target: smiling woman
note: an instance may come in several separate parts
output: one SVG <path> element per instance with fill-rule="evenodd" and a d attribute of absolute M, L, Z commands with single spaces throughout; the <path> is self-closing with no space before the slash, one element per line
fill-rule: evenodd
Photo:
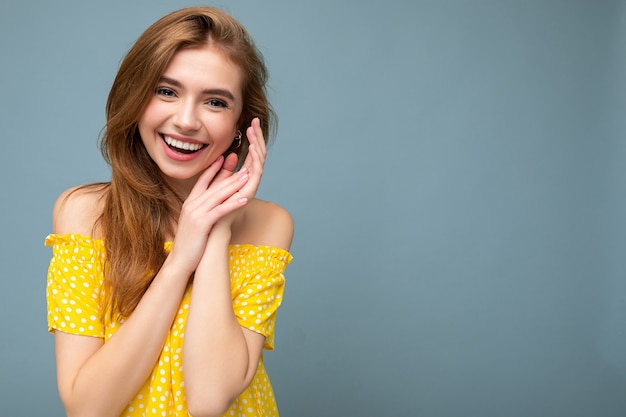
<path fill-rule="evenodd" d="M 60 195 L 53 210 L 53 232 L 45 240 L 53 249 L 47 280 L 48 325 L 55 338 L 58 389 L 68 416 L 135 416 L 156 415 L 179 416 L 217 416 L 221 415 L 278 416 L 274 395 L 264 367 L 262 350 L 273 349 L 275 318 L 282 299 L 285 267 L 291 262 L 292 216 L 277 204 L 255 198 L 265 163 L 267 138 L 274 119 L 265 91 L 267 75 L 263 60 L 246 30 L 235 19 L 214 8 L 198 7 L 176 11 L 158 20 L 142 34 L 124 59 L 108 96 L 106 129 L 100 146 L 112 172 L 110 182 L 73 187 Z"/>
<path fill-rule="evenodd" d="M 237 126 L 242 107 L 241 70 L 235 65 L 215 46 L 206 46 L 184 49 L 176 53 L 166 68 L 153 97 L 149 102 L 138 123 L 139 131 L 144 145 L 150 156 L 170 182 L 183 181 L 191 186 L 196 182 L 198 175 L 220 155 L 227 151 L 241 131 L 237 132 Z"/>

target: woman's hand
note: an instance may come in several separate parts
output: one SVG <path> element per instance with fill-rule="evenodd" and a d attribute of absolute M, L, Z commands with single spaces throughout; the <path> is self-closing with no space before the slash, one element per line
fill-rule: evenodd
<path fill-rule="evenodd" d="M 236 194 L 230 198 L 237 201 L 241 199 L 249 201 L 255 197 L 259 187 L 263 171 L 267 153 L 267 149 L 261 127 L 259 118 L 254 118 L 251 124 L 247 129 L 246 134 L 249 141 L 249 145 L 248 154 L 240 171 L 238 172 L 247 172 L 249 178 L 244 186 L 238 190 Z M 219 226 L 230 226 L 239 213 L 238 209 L 221 218 L 218 222 Z M 228 175 L 228 169 L 223 169 L 216 178 Z M 223 168 L 228 168 L 226 163 Z"/>
<path fill-rule="evenodd" d="M 249 179 L 248 168 L 243 168 L 238 172 L 233 174 L 229 169 L 233 169 L 233 161 L 236 166 L 236 158 L 220 156 L 198 179 L 182 206 L 172 251 L 168 257 L 169 262 L 180 262 L 179 267 L 189 275 L 195 270 L 205 249 L 208 236 L 214 226 L 218 221 L 246 204 L 247 199 L 237 194 L 245 187 Z"/>
<path fill-rule="evenodd" d="M 185 369 L 185 385 L 189 410 L 199 414 L 222 415 L 235 398 L 249 385 L 256 372 L 265 340 L 264 336 L 251 330 L 242 328 L 234 313 L 231 285 L 228 246 L 231 240 L 233 223 L 242 210 L 236 209 L 221 217 L 210 231 L 205 249 L 196 270 L 185 332 L 185 343 L 183 349 L 183 362 Z M 249 201 L 255 197 L 262 176 L 266 153 L 266 148 L 259 120 L 255 118 L 246 132 L 250 143 L 249 152 L 240 171 L 246 172 L 249 178 L 227 201 Z M 238 175 L 228 171 L 228 165 L 215 177 L 216 184 Z"/>

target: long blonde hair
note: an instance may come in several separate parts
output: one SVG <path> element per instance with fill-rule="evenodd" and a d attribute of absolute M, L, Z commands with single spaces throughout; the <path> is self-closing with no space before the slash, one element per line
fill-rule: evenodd
<path fill-rule="evenodd" d="M 268 74 L 263 58 L 248 32 L 237 20 L 220 10 L 209 7 L 191 7 L 172 12 L 155 22 L 139 37 L 122 62 L 109 94 L 106 107 L 106 125 L 101 137 L 100 146 L 103 156 L 111 168 L 111 180 L 106 191 L 103 211 L 97 224 L 104 238 L 106 249 L 104 307 L 113 317 L 127 317 L 134 310 L 167 256 L 164 248 L 165 240 L 173 235 L 173 229 L 183 202 L 165 182 L 159 169 L 149 156 L 142 142 L 138 129 L 138 121 L 152 96 L 162 74 L 177 50 L 210 44 L 215 46 L 243 71 L 242 89 L 243 107 L 237 127 L 244 133 L 254 117 L 260 117 L 264 137 L 269 138 L 275 127 L 276 118 L 267 97 L 266 86 Z M 248 141 L 244 134 L 241 146 L 231 151 L 238 153 L 240 165 L 248 152 Z"/>

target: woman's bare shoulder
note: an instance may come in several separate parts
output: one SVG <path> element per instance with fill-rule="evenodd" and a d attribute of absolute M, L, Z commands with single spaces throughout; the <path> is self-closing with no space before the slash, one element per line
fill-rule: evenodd
<path fill-rule="evenodd" d="M 243 212 L 233 226 L 233 233 L 232 242 L 234 243 L 270 246 L 289 250 L 292 242 L 294 231 L 294 223 L 291 215 L 288 210 L 273 202 L 257 199 L 253 199 L 246 206 Z"/>
<path fill-rule="evenodd" d="M 73 187 L 66 190 L 57 198 L 53 208 L 52 219 L 53 233 L 61 235 L 70 234 L 80 234 L 97 238 L 101 236 L 93 236 L 96 234 L 95 225 L 102 212 L 105 194 L 107 189 L 107 184 L 93 184 L 95 185 L 79 186 Z"/>

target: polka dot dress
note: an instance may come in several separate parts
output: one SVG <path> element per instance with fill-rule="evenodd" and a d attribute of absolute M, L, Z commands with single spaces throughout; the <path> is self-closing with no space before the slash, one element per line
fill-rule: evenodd
<path fill-rule="evenodd" d="M 52 332 L 59 330 L 68 333 L 102 338 L 106 341 L 110 339 L 122 323 L 109 321 L 107 314 L 103 320 L 102 308 L 99 302 L 103 283 L 102 262 L 104 251 L 104 242 L 80 235 L 51 235 L 46 236 L 45 245 L 52 246 L 53 254 L 49 267 L 47 280 L 48 330 Z M 275 317 L 282 299 L 284 288 L 284 270 L 292 259 L 292 254 L 282 249 L 266 246 L 242 245 L 231 245 L 229 249 L 233 308 L 240 325 L 266 336 L 264 349 L 273 350 Z M 182 345 L 192 289 L 190 285 L 184 295 L 171 329 L 156 365 L 147 381 L 121 415 L 125 417 L 148 416 L 187 417 L 182 361 Z M 261 356 L 256 374 L 250 385 L 234 402 L 224 416 L 235 417 L 268 417 L 279 416 L 272 387 Z M 165 248 L 172 249 L 170 241 Z"/>

